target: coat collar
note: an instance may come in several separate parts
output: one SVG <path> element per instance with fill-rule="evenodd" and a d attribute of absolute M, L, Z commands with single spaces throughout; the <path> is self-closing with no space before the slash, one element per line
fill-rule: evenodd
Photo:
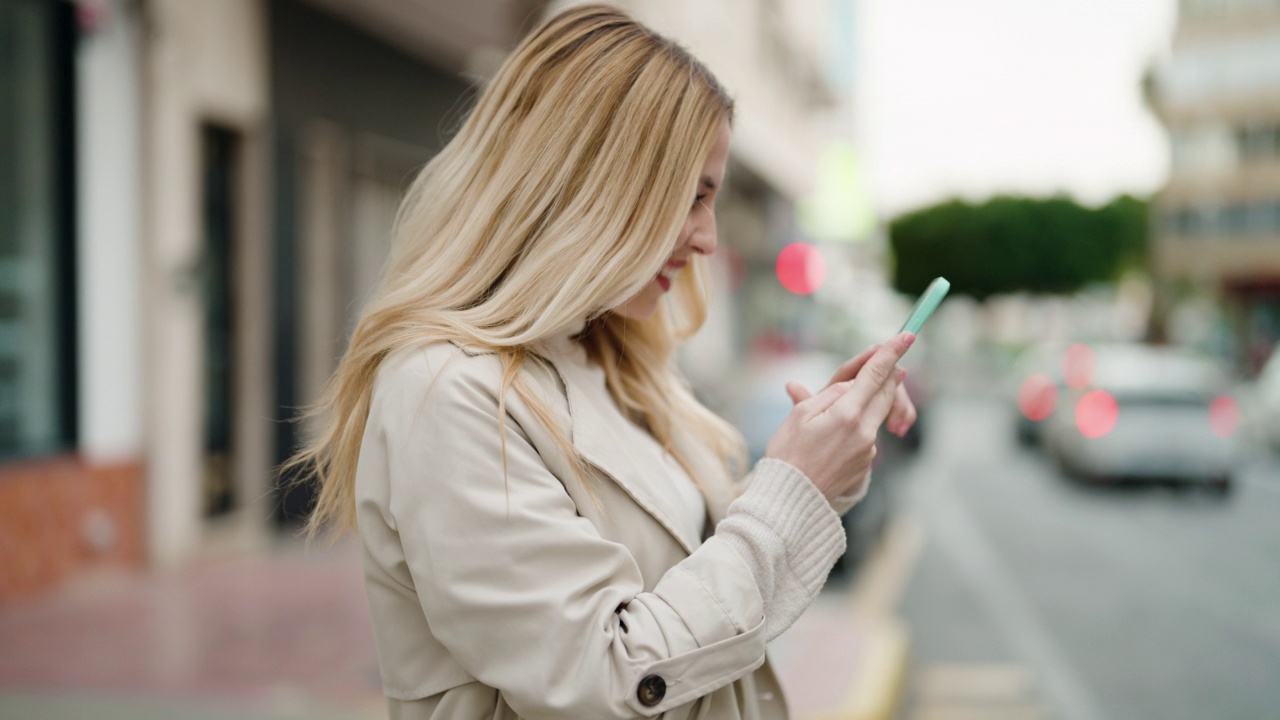
<path fill-rule="evenodd" d="M 652 516 L 690 553 L 701 543 L 701 537 L 691 536 L 677 520 L 680 516 L 677 497 L 656 490 L 644 476 L 647 460 L 633 444 L 626 439 L 634 429 L 605 392 L 592 392 L 590 388 L 603 387 L 605 379 L 603 370 L 591 363 L 581 345 L 566 335 L 547 342 L 549 346 L 543 356 L 552 363 L 564 382 L 571 421 L 571 440 L 577 452 L 625 490 L 637 504 Z"/>
<path fill-rule="evenodd" d="M 676 539 L 686 552 L 691 553 L 705 538 L 691 536 L 677 519 L 681 516 L 677 498 L 657 491 L 644 477 L 644 468 L 647 461 L 627 438 L 630 433 L 629 422 L 605 392 L 592 392 L 591 388 L 602 387 L 605 382 L 604 371 L 589 360 L 585 349 L 575 337 L 586 324 L 579 322 L 554 336 L 539 343 L 535 351 L 552 365 L 563 382 L 571 421 L 570 441 L 579 454 L 618 485 Z M 718 469 L 700 466 L 700 476 L 713 484 L 704 495 L 709 518 L 704 535 L 709 535 L 726 513 L 733 493 Z M 492 351 L 482 348 L 459 346 L 468 355 L 486 354 Z M 698 453 L 687 453 L 692 457 L 698 457 Z"/>

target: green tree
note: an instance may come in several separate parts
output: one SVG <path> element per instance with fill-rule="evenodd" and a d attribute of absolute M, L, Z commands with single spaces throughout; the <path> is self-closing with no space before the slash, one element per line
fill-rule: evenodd
<path fill-rule="evenodd" d="M 995 294 L 1025 291 L 1036 293 L 1071 293 L 1089 284 L 1114 281 L 1127 269 L 1145 263 L 1147 234 L 1147 202 L 1124 195 L 1100 208 L 1089 208 L 1062 197 L 1044 199 L 997 197 L 979 205 L 953 200 L 901 216 L 890 222 L 890 242 L 894 258 L 894 285 L 901 293 L 920 293 L 934 277 L 945 276 L 951 281 L 953 290 L 981 300 Z"/>

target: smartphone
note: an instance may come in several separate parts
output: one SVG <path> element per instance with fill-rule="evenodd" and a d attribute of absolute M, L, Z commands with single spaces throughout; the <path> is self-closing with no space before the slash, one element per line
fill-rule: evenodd
<path fill-rule="evenodd" d="M 924 324 L 940 304 L 950 289 L 950 283 L 945 278 L 939 277 L 933 280 L 916 302 L 900 332 L 904 331 L 918 334 Z"/>

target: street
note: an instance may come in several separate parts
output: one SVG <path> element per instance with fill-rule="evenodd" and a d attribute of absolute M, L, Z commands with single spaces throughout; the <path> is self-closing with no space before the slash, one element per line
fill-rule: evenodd
<path fill-rule="evenodd" d="M 1280 461 L 1257 453 L 1246 459 L 1233 493 L 1226 497 L 1194 489 L 1147 487 L 1097 488 L 1066 480 L 1040 452 L 1016 445 L 1010 410 L 993 395 L 973 390 L 942 393 L 930 409 L 923 450 L 900 479 L 899 502 L 903 520 L 923 537 L 900 609 L 912 632 L 912 662 L 901 716 L 907 720 L 978 718 L 1058 718 L 1065 720 L 1215 718 L 1273 718 L 1280 703 L 1280 501 Z"/>

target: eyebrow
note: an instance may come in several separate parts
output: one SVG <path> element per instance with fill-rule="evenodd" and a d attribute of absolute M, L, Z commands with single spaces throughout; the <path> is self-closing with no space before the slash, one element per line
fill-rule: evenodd
<path fill-rule="evenodd" d="M 717 187 L 716 183 L 708 176 L 703 176 L 701 179 L 701 185 L 706 188 L 714 191 Z"/>

